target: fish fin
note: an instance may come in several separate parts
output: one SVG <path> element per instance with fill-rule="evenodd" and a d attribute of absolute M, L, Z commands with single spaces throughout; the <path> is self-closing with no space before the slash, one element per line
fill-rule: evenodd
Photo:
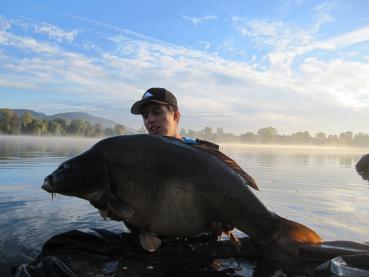
<path fill-rule="evenodd" d="M 139 236 L 141 246 L 146 250 L 150 252 L 154 252 L 155 251 L 159 248 L 161 244 L 161 240 L 152 232 L 148 231 L 141 231 L 140 235 Z"/>
<path fill-rule="evenodd" d="M 117 199 L 113 197 L 109 197 L 108 202 L 107 200 L 107 205 L 115 214 L 116 215 L 121 217 L 125 220 L 128 220 L 135 212 L 133 208 L 123 203 Z"/>
<path fill-rule="evenodd" d="M 322 242 L 321 238 L 319 236 L 316 232 L 304 225 L 284 218 L 280 217 L 281 221 L 281 230 L 275 238 L 268 242 L 264 242 L 262 246 L 263 256 L 265 257 L 269 257 L 273 260 L 285 263 L 295 264 L 300 262 L 300 257 L 299 246 L 310 244 L 318 244 Z"/>
<path fill-rule="evenodd" d="M 321 243 L 322 241 L 320 237 L 316 232 L 304 225 L 287 219 L 281 217 L 283 226 L 283 235 L 291 239 L 295 242 L 299 244 L 314 244 Z"/>
<path fill-rule="evenodd" d="M 224 233 L 229 237 L 231 243 L 238 247 L 242 246 L 241 245 L 241 243 L 237 236 L 231 231 L 228 231 Z"/>
<path fill-rule="evenodd" d="M 259 190 L 255 181 L 252 177 L 248 174 L 232 159 L 220 151 L 213 147 L 205 144 L 194 144 L 193 146 L 197 148 L 215 156 L 222 160 L 225 163 L 243 178 L 247 184 L 256 190 Z"/>
<path fill-rule="evenodd" d="M 107 219 L 108 211 L 106 210 L 98 209 L 98 210 L 100 214 L 103 218 L 105 221 Z"/>

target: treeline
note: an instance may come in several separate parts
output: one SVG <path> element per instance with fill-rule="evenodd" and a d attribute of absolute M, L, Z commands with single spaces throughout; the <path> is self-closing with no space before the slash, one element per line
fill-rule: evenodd
<path fill-rule="evenodd" d="M 103 128 L 100 123 L 92 125 L 87 121 L 79 119 L 68 121 L 64 119 L 60 118 L 48 121 L 43 119 L 34 118 L 30 112 L 27 112 L 19 118 L 15 111 L 8 109 L 0 109 L 0 134 L 15 135 L 31 135 L 40 136 L 44 135 L 59 136 L 74 136 L 97 137 L 107 137 L 117 135 L 124 135 L 129 133 L 125 126 L 118 124 L 113 128 Z"/>
<path fill-rule="evenodd" d="M 298 132 L 288 135 L 279 135 L 277 129 L 271 127 L 261 128 L 256 133 L 248 132 L 237 135 L 230 133 L 225 133 L 222 128 L 213 129 L 209 127 L 206 127 L 199 131 L 181 129 L 180 134 L 185 137 L 198 138 L 214 142 L 261 144 L 295 144 L 318 145 L 327 145 L 346 146 L 365 147 L 369 147 L 369 135 L 364 133 L 354 134 L 350 131 L 343 132 L 338 135 L 325 134 L 324 132 L 320 132 L 312 137 L 308 131 Z M 60 118 L 49 121 L 35 118 L 28 112 L 19 118 L 13 109 L 0 109 L 0 134 L 19 135 L 31 135 L 40 136 L 44 135 L 63 136 L 107 137 L 117 135 L 125 135 L 129 133 L 125 126 L 118 124 L 113 128 L 104 128 L 99 124 L 92 125 L 88 122 L 80 119 L 68 121 Z M 137 133 L 145 133 L 143 126 Z"/>
<path fill-rule="evenodd" d="M 198 138 L 215 142 L 241 143 L 256 144 L 294 144 L 317 145 L 347 146 L 362 147 L 369 147 L 369 135 L 364 133 L 353 134 L 353 132 L 349 131 L 343 132 L 338 135 L 328 135 L 323 132 L 320 132 L 313 136 L 307 131 L 293 133 L 290 135 L 279 135 L 277 129 L 271 127 L 261 128 L 255 133 L 251 132 L 247 132 L 240 135 L 235 135 L 231 133 L 225 133 L 222 128 L 213 129 L 209 127 L 206 127 L 199 131 L 181 129 L 181 136 Z"/>

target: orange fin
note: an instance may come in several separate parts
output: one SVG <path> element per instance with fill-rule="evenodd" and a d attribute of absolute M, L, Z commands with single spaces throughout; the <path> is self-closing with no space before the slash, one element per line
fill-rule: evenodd
<path fill-rule="evenodd" d="M 209 146 L 205 144 L 194 144 L 193 146 L 204 151 L 217 157 L 223 161 L 243 178 L 247 184 L 256 190 L 259 190 L 254 179 L 249 175 L 232 159 L 223 153 L 211 146 Z"/>
<path fill-rule="evenodd" d="M 161 244 L 161 240 L 153 233 L 149 231 L 146 231 L 142 230 L 139 236 L 140 243 L 142 247 L 146 250 L 150 252 L 154 252 L 155 251 L 159 248 Z"/>
<path fill-rule="evenodd" d="M 242 246 L 241 245 L 241 243 L 237 236 L 231 231 L 228 231 L 224 233 L 229 237 L 231 243 L 238 247 Z"/>
<path fill-rule="evenodd" d="M 309 245 L 322 243 L 322 241 L 318 234 L 311 229 L 303 225 L 296 222 L 291 221 L 287 219 L 280 217 L 281 221 L 281 229 L 279 233 L 272 240 L 262 243 L 262 250 L 264 258 L 272 260 L 279 262 L 290 264 L 301 264 L 300 248 L 301 246 L 309 244 Z"/>
<path fill-rule="evenodd" d="M 298 243 L 299 244 L 317 244 L 322 242 L 321 238 L 320 237 L 316 232 L 304 225 L 287 219 L 281 217 L 283 226 L 283 232 L 282 236 L 287 237 L 294 242 Z"/>

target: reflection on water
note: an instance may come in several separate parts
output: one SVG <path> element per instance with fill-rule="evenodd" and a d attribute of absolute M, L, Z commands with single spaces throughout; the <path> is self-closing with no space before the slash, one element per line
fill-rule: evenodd
<path fill-rule="evenodd" d="M 261 191 L 255 192 L 268 208 L 287 218 L 301 222 L 313 228 L 326 240 L 340 240 L 369 241 L 369 186 L 355 173 L 354 164 L 367 151 L 307 148 L 281 148 L 246 146 L 239 147 L 223 145 L 222 150 L 237 161 L 257 182 Z M 97 211 L 87 201 L 70 197 L 59 196 L 53 201 L 48 193 L 43 192 L 40 187 L 45 176 L 54 170 L 61 162 L 90 148 L 97 141 L 93 139 L 0 137 L 0 272 L 4 272 L 11 266 L 30 261 L 38 255 L 44 242 L 52 236 L 72 229 L 85 228 L 102 228 L 119 231 L 122 227 L 120 223 L 112 221 L 103 221 Z"/>
<path fill-rule="evenodd" d="M 232 147 L 223 147 L 223 150 L 236 159 L 249 174 L 254 177 L 261 191 L 255 193 L 265 203 L 268 208 L 287 218 L 306 224 L 318 232 L 324 240 L 340 240 L 369 241 L 369 188 L 366 182 L 356 173 L 355 164 L 366 151 L 362 149 L 335 149 L 309 148 L 297 149 L 285 147 L 280 148 Z"/>
<path fill-rule="evenodd" d="M 75 198 L 59 196 L 51 202 L 51 196 L 40 188 L 43 182 L 44 177 L 54 170 L 61 162 L 86 150 L 95 143 L 96 139 L 75 139 L 24 137 L 0 137 L 0 223 L 1 227 L 0 238 L 0 273 L 8 274 L 9 267 L 33 260 L 40 252 L 42 246 L 47 239 L 59 233 L 74 229 L 87 227 L 91 228 L 95 227 L 121 230 L 121 224 L 113 221 L 103 221 L 94 208 L 86 201 Z"/>

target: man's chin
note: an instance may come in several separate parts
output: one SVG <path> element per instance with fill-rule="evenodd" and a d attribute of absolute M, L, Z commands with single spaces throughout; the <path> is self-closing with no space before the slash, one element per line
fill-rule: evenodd
<path fill-rule="evenodd" d="M 160 130 L 149 131 L 149 134 L 152 135 L 167 135 L 159 129 Z"/>

